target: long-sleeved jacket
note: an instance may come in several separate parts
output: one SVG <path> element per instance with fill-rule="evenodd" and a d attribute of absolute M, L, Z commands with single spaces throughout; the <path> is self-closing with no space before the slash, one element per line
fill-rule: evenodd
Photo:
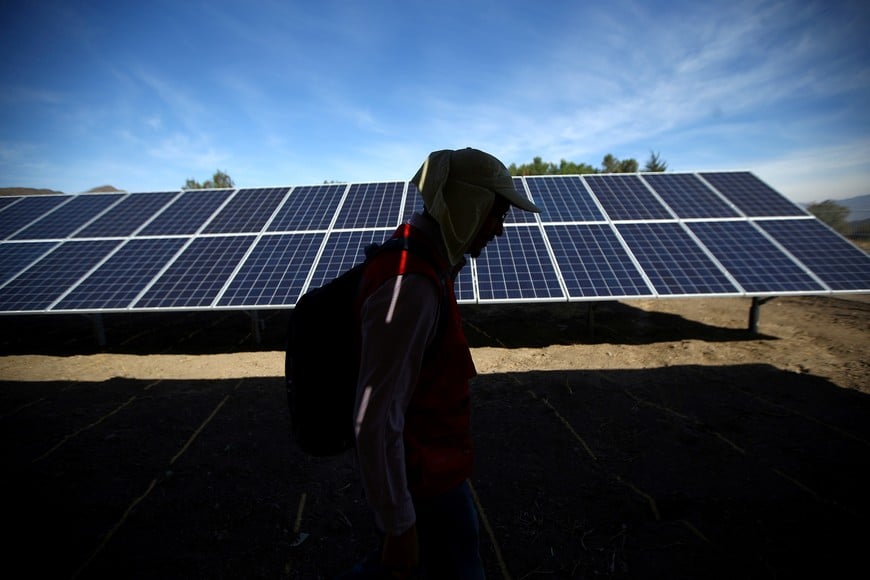
<path fill-rule="evenodd" d="M 390 252 L 378 257 L 366 268 L 360 310 L 361 332 L 360 366 L 356 410 L 357 449 L 364 488 L 379 527 L 388 534 L 400 534 L 415 522 L 412 496 L 436 495 L 462 482 L 470 475 L 472 462 L 470 431 L 470 394 L 468 380 L 475 372 L 463 331 L 452 283 L 452 275 L 439 245 L 437 224 L 415 214 L 408 226 L 404 226 L 396 233 L 416 236 L 418 242 L 429 244 L 440 256 L 441 266 L 433 268 L 430 261 L 414 253 Z"/>

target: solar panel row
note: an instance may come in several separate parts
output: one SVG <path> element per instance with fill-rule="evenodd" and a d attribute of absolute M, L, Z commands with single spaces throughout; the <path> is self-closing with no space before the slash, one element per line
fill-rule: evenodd
<path fill-rule="evenodd" d="M 407 181 L 294 187 L 40 196 L 0 199 L 0 312 L 95 312 L 137 309 L 271 308 L 292 306 L 306 289 L 320 286 L 360 260 L 364 246 L 385 239 L 396 226 L 423 206 L 415 187 Z M 742 172 L 516 177 L 514 183 L 543 209 L 540 215 L 511 211 L 504 236 L 493 241 L 481 257 L 461 271 L 455 286 L 461 302 L 494 302 L 592 300 L 665 296 L 743 295 L 758 296 L 794 293 L 870 292 L 870 257 L 752 175 Z"/>

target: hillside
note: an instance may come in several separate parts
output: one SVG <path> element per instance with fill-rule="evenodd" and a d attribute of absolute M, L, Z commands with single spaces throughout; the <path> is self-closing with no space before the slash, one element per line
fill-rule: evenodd
<path fill-rule="evenodd" d="M 0 188 L 0 196 L 11 196 L 34 195 L 63 194 L 64 192 L 46 189 L 27 188 L 19 187 L 10 187 L 6 188 Z"/>
<path fill-rule="evenodd" d="M 851 198 L 839 200 L 834 200 L 839 204 L 849 209 L 850 211 L 847 220 L 851 223 L 863 221 L 870 219 L 870 194 L 859 196 Z"/>
<path fill-rule="evenodd" d="M 57 194 L 62 194 L 65 192 L 47 189 L 43 189 L 19 187 L 10 187 L 6 188 L 0 188 L 0 196 L 42 195 Z M 111 185 L 104 185 L 90 189 L 85 193 L 101 193 L 124 192 L 124 190 L 119 189 Z"/>

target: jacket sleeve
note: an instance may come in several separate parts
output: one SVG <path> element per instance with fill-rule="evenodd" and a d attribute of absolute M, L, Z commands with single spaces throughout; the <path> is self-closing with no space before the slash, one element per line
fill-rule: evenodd
<path fill-rule="evenodd" d="M 416 385 L 426 348 L 434 339 L 439 307 L 438 288 L 427 277 L 417 274 L 406 274 L 388 280 L 368 297 L 361 307 L 361 362 L 357 390 L 355 428 L 361 477 L 367 500 L 374 513 L 376 523 L 384 533 L 400 535 L 415 523 L 415 514 L 407 483 L 403 438 L 405 412 Z"/>

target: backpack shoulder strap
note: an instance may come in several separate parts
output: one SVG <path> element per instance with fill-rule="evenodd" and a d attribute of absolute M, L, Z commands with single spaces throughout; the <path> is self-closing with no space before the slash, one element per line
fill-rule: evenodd
<path fill-rule="evenodd" d="M 391 238 L 387 239 L 383 244 L 372 244 L 365 249 L 366 258 L 365 262 L 368 267 L 373 261 L 378 263 L 373 267 L 377 272 L 374 278 L 382 278 L 381 282 L 392 276 L 409 273 L 423 274 L 430 278 L 438 287 L 444 298 L 446 299 L 449 274 L 449 267 L 447 263 L 434 246 L 419 234 L 414 233 L 414 228 L 407 223 L 398 228 Z"/>
<path fill-rule="evenodd" d="M 397 229 L 393 236 L 380 245 L 374 243 L 366 249 L 366 258 L 361 282 L 355 303 L 355 309 L 358 314 L 362 304 L 373 291 L 391 278 L 401 274 L 417 274 L 428 278 L 436 287 L 439 293 L 440 310 L 444 312 L 448 303 L 452 285 L 449 278 L 450 272 L 445 258 L 441 257 L 436 248 L 418 233 L 413 232 L 414 228 L 407 223 Z"/>

